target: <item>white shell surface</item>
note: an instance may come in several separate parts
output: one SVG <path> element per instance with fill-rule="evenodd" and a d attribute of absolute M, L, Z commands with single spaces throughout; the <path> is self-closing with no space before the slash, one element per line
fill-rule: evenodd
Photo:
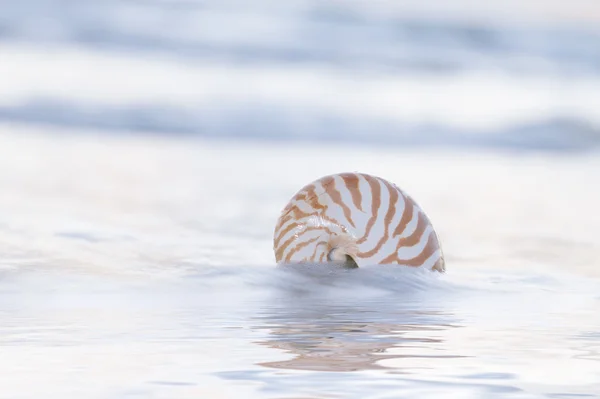
<path fill-rule="evenodd" d="M 442 272 L 446 269 L 438 237 L 430 221 L 414 200 L 395 185 L 382 178 L 362 173 L 342 173 L 325 176 L 307 185 L 298 191 L 283 210 L 276 224 L 274 235 L 274 250 L 277 263 L 327 262 L 327 255 L 333 248 L 339 248 L 352 257 L 358 266 L 381 264 L 396 264 L 415 267 L 421 267 Z"/>

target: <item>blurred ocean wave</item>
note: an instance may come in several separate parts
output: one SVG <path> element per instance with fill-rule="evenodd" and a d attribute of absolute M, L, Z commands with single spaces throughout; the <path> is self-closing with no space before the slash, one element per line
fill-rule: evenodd
<path fill-rule="evenodd" d="M 305 1 L 272 8 L 259 7 L 270 2 L 261 1 L 252 6 L 242 3 L 227 6 L 215 1 L 119 1 L 25 0 L 17 3 L 1 2 L 3 12 L 0 16 L 0 40 L 30 42 L 41 44 L 75 44 L 99 50 L 143 53 L 188 59 L 209 59 L 235 63 L 305 63 L 330 65 L 342 68 L 370 69 L 400 72 L 409 70 L 436 73 L 453 73 L 483 68 L 500 69 L 513 73 L 600 74 L 600 31 L 568 26 L 544 27 L 529 27 L 504 23 L 446 20 L 406 15 L 365 13 L 363 8 L 324 2 Z"/>
<path fill-rule="evenodd" d="M 587 152 L 600 150 L 600 129 L 584 120 L 564 118 L 545 119 L 503 128 L 484 130 L 462 130 L 438 124 L 398 124 L 374 119 L 331 115 L 323 112 L 306 113 L 305 110 L 298 112 L 286 107 L 256 107 L 224 109 L 217 112 L 204 113 L 200 111 L 175 108 L 162 104 L 118 107 L 95 103 L 85 104 L 40 100 L 14 107 L 0 107 L 0 121 L 56 127 L 72 132 L 78 129 L 95 133 L 102 131 L 112 134 L 166 134 L 211 139 L 263 140 L 285 142 L 310 142 L 356 144 L 376 146 L 387 145 L 402 147 L 414 146 L 436 148 L 502 149 L 516 151 L 530 151 Z"/>
<path fill-rule="evenodd" d="M 18 2 L 0 1 L 0 47 L 3 57 L 0 73 L 11 78 L 0 82 L 0 123 L 32 124 L 81 130 L 91 129 L 113 134 L 152 133 L 184 135 L 207 138 L 329 142 L 343 140 L 349 143 L 566 151 L 597 150 L 600 142 L 600 120 L 595 106 L 600 100 L 600 30 L 584 24 L 518 24 L 505 20 L 442 18 L 438 15 L 397 12 L 387 1 L 371 5 L 358 0 L 347 4 L 298 0 L 281 3 L 264 0 L 251 3 L 231 1 L 125 1 L 23 0 Z"/>

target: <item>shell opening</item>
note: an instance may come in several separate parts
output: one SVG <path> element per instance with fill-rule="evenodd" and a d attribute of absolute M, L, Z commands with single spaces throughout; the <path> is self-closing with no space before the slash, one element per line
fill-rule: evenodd
<path fill-rule="evenodd" d="M 336 247 L 330 250 L 327 255 L 327 261 L 332 262 L 339 264 L 345 268 L 358 268 L 358 264 L 356 262 L 353 257 L 345 253 L 339 248 Z"/>

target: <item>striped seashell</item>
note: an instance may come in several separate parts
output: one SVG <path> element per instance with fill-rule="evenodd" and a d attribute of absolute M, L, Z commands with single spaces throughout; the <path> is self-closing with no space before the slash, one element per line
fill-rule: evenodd
<path fill-rule="evenodd" d="M 424 268 L 441 272 L 445 272 L 445 262 L 438 238 L 429 219 L 415 201 L 396 186 L 382 178 L 361 173 L 342 173 L 323 177 L 304 187 L 294 196 L 283 210 L 276 224 L 274 234 L 274 250 L 277 263 L 318 263 L 329 262 L 340 263 L 348 267 L 356 267 L 379 264 L 395 264 Z"/>

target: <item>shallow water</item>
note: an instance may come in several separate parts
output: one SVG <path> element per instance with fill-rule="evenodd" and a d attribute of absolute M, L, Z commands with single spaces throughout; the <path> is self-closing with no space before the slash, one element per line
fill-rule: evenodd
<path fill-rule="evenodd" d="M 258 270 L 254 268 L 209 268 L 198 264 L 199 271 L 178 281 L 121 281 L 110 278 L 36 274 L 3 278 L 2 330 L 4 393 L 9 397 L 31 397 L 41 394 L 99 397 L 189 397 L 197 395 L 215 397 L 422 397 L 449 393 L 454 397 L 573 397 L 597 395 L 600 353 L 598 283 L 571 276 L 494 273 L 460 275 L 463 283 L 404 270 L 363 270 L 356 272 Z"/>
<path fill-rule="evenodd" d="M 457 397 L 540 398 L 597 397 L 600 391 L 600 288 L 597 231 L 600 222 L 596 214 L 583 212 L 599 202 L 598 189 L 588 181 L 599 176 L 600 162 L 596 156 L 471 154 L 342 148 L 289 147 L 263 144 L 239 146 L 184 139 L 56 135 L 14 128 L 0 138 L 7 155 L 0 160 L 2 190 L 0 228 L 0 329 L 2 397 L 141 397 L 374 398 Z M 401 268 L 373 267 L 352 271 L 319 267 L 279 268 L 274 265 L 271 236 L 278 212 L 300 186 L 324 173 L 355 169 L 387 176 L 407 190 L 427 212 L 439 232 L 447 258 L 448 273 L 441 275 Z M 308 151 L 312 162 L 303 165 Z"/>

